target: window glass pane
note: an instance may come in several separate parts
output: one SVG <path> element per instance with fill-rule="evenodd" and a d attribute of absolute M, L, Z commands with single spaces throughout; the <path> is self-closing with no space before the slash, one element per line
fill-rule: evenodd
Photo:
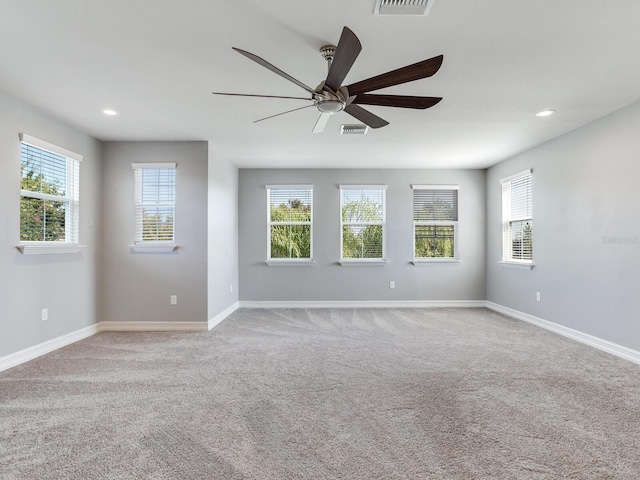
<path fill-rule="evenodd" d="M 455 257 L 454 244 L 454 225 L 431 225 L 427 226 L 421 225 L 415 225 L 415 258 L 451 258 Z"/>
<path fill-rule="evenodd" d="M 143 168 L 140 173 L 141 177 L 141 202 L 146 204 L 155 203 L 163 204 L 174 203 L 175 199 L 175 169 L 165 169 Z"/>
<path fill-rule="evenodd" d="M 343 225 L 343 248 L 342 257 L 346 259 L 349 258 L 383 258 L 383 239 L 383 229 L 382 225 L 370 225 L 366 226 L 360 225 Z"/>
<path fill-rule="evenodd" d="M 515 221 L 511 223 L 511 253 L 512 259 L 521 260 L 532 260 L 532 221 Z"/>
<path fill-rule="evenodd" d="M 384 191 L 381 189 L 341 189 L 342 221 L 348 223 L 358 223 L 379 222 L 383 222 L 383 205 Z"/>
<path fill-rule="evenodd" d="M 173 223 L 174 207 L 145 207 L 141 207 L 142 223 L 142 241 L 168 241 L 173 240 L 173 231 L 174 227 Z"/>
<path fill-rule="evenodd" d="M 527 174 L 527 176 L 516 179 L 511 182 L 511 219 L 515 219 L 530 218 L 532 214 L 531 187 L 531 176 Z"/>
<path fill-rule="evenodd" d="M 420 222 L 427 221 L 458 221 L 458 190 L 453 189 L 449 190 L 439 189 L 415 189 L 413 196 L 413 211 L 414 221 Z"/>
<path fill-rule="evenodd" d="M 270 222 L 276 222 L 283 221 L 304 222 L 311 221 L 311 211 L 312 189 L 270 189 L 269 194 Z"/>
<path fill-rule="evenodd" d="M 66 204 L 63 202 L 59 202 L 26 197 L 21 197 L 20 210 L 20 241 L 65 241 Z"/>
<path fill-rule="evenodd" d="M 46 194 L 60 196 L 66 196 L 67 184 L 67 158 L 63 156 L 26 144 L 22 144 L 21 149 L 21 189 Z"/>
<path fill-rule="evenodd" d="M 270 227 L 271 247 L 271 258 L 311 258 L 311 225 L 273 225 Z"/>

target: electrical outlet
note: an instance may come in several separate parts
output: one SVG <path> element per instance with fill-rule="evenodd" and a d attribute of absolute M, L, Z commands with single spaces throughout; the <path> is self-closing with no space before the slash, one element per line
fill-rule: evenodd
<path fill-rule="evenodd" d="M 536 292 L 536 301 L 540 302 L 541 300 L 541 296 L 540 292 Z"/>
<path fill-rule="evenodd" d="M 170 304 L 173 305 L 177 305 L 177 295 L 171 295 L 170 298 Z"/>
<path fill-rule="evenodd" d="M 48 310 L 47 308 L 43 308 L 41 314 L 41 321 L 47 321 L 48 319 Z"/>
<path fill-rule="evenodd" d="M 395 281 L 390 281 L 389 283 L 389 287 L 390 289 L 394 289 L 395 287 Z"/>
<path fill-rule="evenodd" d="M 230 293 L 233 293 L 233 284 L 230 284 Z"/>

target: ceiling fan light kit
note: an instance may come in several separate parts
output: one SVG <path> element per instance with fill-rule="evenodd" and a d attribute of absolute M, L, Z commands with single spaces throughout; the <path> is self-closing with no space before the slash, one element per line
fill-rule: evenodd
<path fill-rule="evenodd" d="M 218 95 L 225 95 L 304 100 L 311 101 L 309 105 L 284 112 L 257 120 L 253 123 L 312 106 L 319 112 L 320 116 L 313 129 L 312 133 L 319 133 L 323 131 L 331 115 L 344 111 L 370 128 L 379 128 L 389 125 L 387 121 L 360 106 L 365 105 L 419 109 L 425 109 L 433 106 L 443 99 L 438 97 L 427 97 L 396 95 L 372 94 L 370 92 L 432 76 L 439 70 L 443 60 L 442 55 L 419 62 L 346 86 L 341 85 L 362 49 L 359 39 L 348 27 L 344 27 L 337 46 L 327 45 L 320 48 L 320 53 L 328 65 L 328 75 L 314 90 L 253 53 L 233 47 L 234 50 L 248 58 L 298 86 L 310 94 L 309 98 L 299 97 L 211 92 Z M 413 2 L 424 0 L 407 0 Z"/>

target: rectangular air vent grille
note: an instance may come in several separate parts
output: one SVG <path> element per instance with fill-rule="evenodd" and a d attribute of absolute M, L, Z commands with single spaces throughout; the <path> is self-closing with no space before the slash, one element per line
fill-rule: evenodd
<path fill-rule="evenodd" d="M 340 134 L 366 134 L 368 130 L 368 125 L 356 124 L 348 125 L 348 124 L 341 125 Z"/>
<path fill-rule="evenodd" d="M 422 16 L 427 15 L 432 5 L 434 0 L 376 0 L 374 12 L 375 15 L 409 15 Z"/>

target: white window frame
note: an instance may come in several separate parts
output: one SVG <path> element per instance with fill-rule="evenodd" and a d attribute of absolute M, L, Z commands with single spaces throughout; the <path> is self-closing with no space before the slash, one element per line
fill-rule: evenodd
<path fill-rule="evenodd" d="M 340 259 L 338 263 L 343 266 L 377 266 L 387 264 L 386 253 L 386 195 L 387 185 L 344 185 L 339 185 L 340 195 L 339 207 L 340 229 Z M 376 221 L 344 222 L 342 216 L 342 207 L 343 209 L 342 194 L 343 190 L 380 190 L 382 195 L 382 221 Z M 356 226 L 360 226 L 364 227 L 372 225 L 381 225 L 382 229 L 382 258 L 344 258 L 343 244 L 344 226 Z"/>
<path fill-rule="evenodd" d="M 267 223 L 267 259 L 265 263 L 270 266 L 311 266 L 314 264 L 313 255 L 313 211 L 314 210 L 313 201 L 314 192 L 313 185 L 305 184 L 285 184 L 283 185 L 266 185 L 267 197 L 266 207 Z M 310 229 L 310 258 L 271 258 L 271 236 L 272 226 L 293 226 L 296 225 L 309 225 Z M 309 221 L 272 221 L 270 208 L 271 204 L 271 192 L 274 190 L 309 190 L 310 196 L 310 203 L 311 213 Z"/>
<path fill-rule="evenodd" d="M 177 183 L 177 164 L 174 162 L 165 162 L 163 163 L 132 163 L 132 168 L 134 172 L 134 242 L 130 247 L 133 252 L 152 253 L 167 253 L 172 252 L 177 248 L 175 227 Z M 142 193 L 141 172 L 146 169 L 154 170 L 165 169 L 174 170 L 174 182 L 173 201 L 155 202 L 143 202 Z M 148 207 L 168 208 L 172 209 L 172 238 L 169 240 L 144 240 L 142 237 L 143 232 L 142 217 L 141 212 Z"/>
<path fill-rule="evenodd" d="M 412 244 L 413 250 L 412 259 L 411 263 L 415 265 L 434 263 L 456 263 L 460 262 L 459 241 L 459 185 L 411 185 L 413 192 L 412 212 L 413 220 Z M 445 190 L 456 191 L 456 209 L 455 216 L 456 220 L 449 220 L 445 221 L 439 220 L 432 220 L 416 221 L 415 216 L 415 199 L 416 191 L 423 191 L 425 190 L 429 191 L 436 190 Z M 421 226 L 452 226 L 454 233 L 454 255 L 451 257 L 416 257 L 416 227 Z"/>
<path fill-rule="evenodd" d="M 532 203 L 533 191 L 533 185 L 532 170 L 528 169 L 501 179 L 500 180 L 502 191 L 502 254 L 500 262 L 505 265 L 529 269 L 533 268 L 533 239 L 531 242 L 531 259 L 513 258 L 513 223 L 527 222 L 533 230 L 533 207 Z M 512 211 L 512 203 L 514 199 L 514 194 L 513 187 L 524 181 L 528 181 L 528 190 L 524 193 L 524 197 L 516 200 L 525 202 L 525 212 L 515 217 Z M 518 194 L 522 195 L 522 191 Z"/>
<path fill-rule="evenodd" d="M 16 248 L 23 254 L 78 253 L 84 246 L 79 244 L 79 221 L 80 201 L 79 197 L 80 179 L 80 164 L 83 159 L 82 155 L 24 133 L 20 133 L 19 138 L 21 145 L 21 156 L 24 145 L 57 155 L 66 158 L 65 173 L 66 177 L 65 196 L 59 196 L 21 189 L 21 197 L 60 202 L 65 204 L 65 236 L 64 241 L 20 241 Z M 19 231 L 19 237 L 23 236 Z"/>

